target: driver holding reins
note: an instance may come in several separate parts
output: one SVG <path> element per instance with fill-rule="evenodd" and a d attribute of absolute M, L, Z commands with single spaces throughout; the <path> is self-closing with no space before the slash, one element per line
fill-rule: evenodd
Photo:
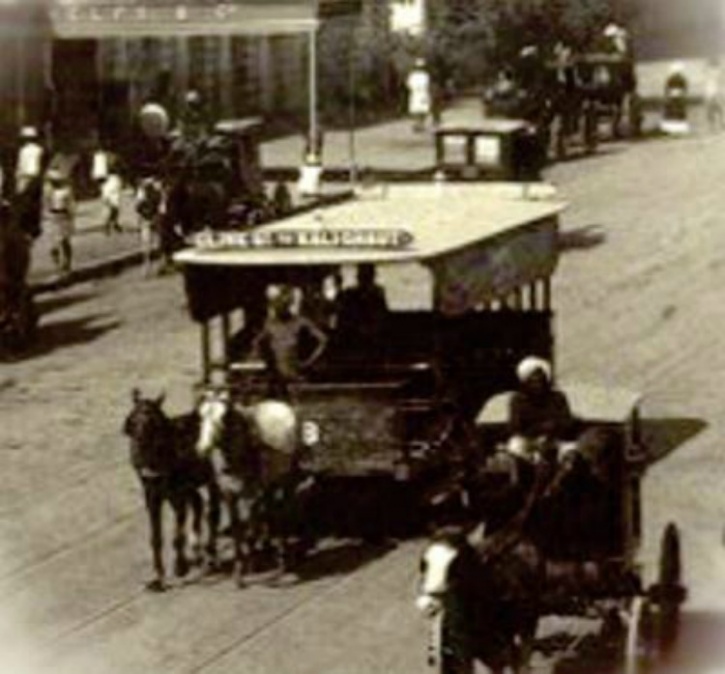
<path fill-rule="evenodd" d="M 510 452 L 523 458 L 535 459 L 539 453 L 551 447 L 574 440 L 576 436 L 575 420 L 565 394 L 553 386 L 550 364 L 542 358 L 530 356 L 525 358 L 519 363 L 516 372 L 520 387 L 511 397 L 509 411 L 509 422 L 511 434 L 508 447 Z"/>

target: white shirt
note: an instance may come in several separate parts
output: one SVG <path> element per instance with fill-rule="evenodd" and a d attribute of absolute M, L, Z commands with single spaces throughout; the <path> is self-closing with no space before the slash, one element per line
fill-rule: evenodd
<path fill-rule="evenodd" d="M 19 151 L 16 173 L 17 191 L 22 193 L 30 180 L 41 176 L 42 164 L 43 148 L 37 143 L 33 141 L 29 141 L 22 146 Z"/>
<path fill-rule="evenodd" d="M 431 108 L 430 89 L 430 76 L 425 70 L 417 69 L 408 74 L 407 85 L 409 92 L 409 114 L 428 114 Z"/>
<path fill-rule="evenodd" d="M 102 150 L 97 150 L 93 156 L 91 175 L 92 179 L 97 181 L 107 178 L 109 173 L 108 158 L 107 154 Z"/>
<path fill-rule="evenodd" d="M 120 176 L 112 173 L 104 180 L 101 186 L 101 195 L 103 200 L 109 205 L 117 208 L 120 207 L 121 194 L 122 190 L 122 182 Z"/>

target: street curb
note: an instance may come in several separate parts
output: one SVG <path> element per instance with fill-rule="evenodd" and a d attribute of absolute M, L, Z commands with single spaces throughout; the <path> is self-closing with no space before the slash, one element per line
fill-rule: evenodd
<path fill-rule="evenodd" d="M 436 171 L 436 165 L 415 169 L 394 169 L 376 168 L 368 166 L 359 166 L 354 169 L 357 177 L 386 182 L 410 182 L 431 180 Z M 281 166 L 263 168 L 263 175 L 265 180 L 290 182 L 296 180 L 299 176 L 299 167 Z M 350 183 L 351 168 L 342 166 L 324 167 L 321 179 L 323 182 L 338 183 Z"/>
<path fill-rule="evenodd" d="M 128 268 L 141 265 L 144 261 L 144 251 L 137 250 L 105 257 L 78 267 L 69 274 L 50 278 L 45 278 L 29 283 L 31 292 L 35 295 L 61 290 L 77 284 L 100 278 L 116 275 Z M 324 207 L 344 202 L 352 198 L 355 193 L 351 190 L 342 190 L 333 194 L 323 195 L 316 199 L 300 205 L 294 208 L 287 215 L 275 221 L 282 221 L 288 218 Z M 157 259 L 160 254 L 156 249 L 152 254 L 152 259 Z"/>

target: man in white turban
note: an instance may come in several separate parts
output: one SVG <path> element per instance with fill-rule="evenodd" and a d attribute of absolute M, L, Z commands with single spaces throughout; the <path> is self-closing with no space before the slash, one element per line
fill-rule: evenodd
<path fill-rule="evenodd" d="M 546 360 L 533 356 L 528 356 L 519 363 L 516 372 L 521 387 L 511 398 L 509 412 L 509 420 L 512 437 L 511 446 L 527 452 L 534 446 L 542 446 L 548 443 L 573 439 L 575 421 L 565 394 L 552 386 L 551 366 Z"/>

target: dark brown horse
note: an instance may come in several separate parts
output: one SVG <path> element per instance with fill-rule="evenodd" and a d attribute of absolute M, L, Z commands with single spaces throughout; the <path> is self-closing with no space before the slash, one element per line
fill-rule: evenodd
<path fill-rule="evenodd" d="M 501 674 L 508 669 L 516 674 L 525 671 L 536 632 L 540 611 L 538 596 L 541 577 L 541 560 L 537 548 L 520 541 L 515 541 L 493 554 L 470 542 L 462 531 L 449 528 L 436 535 L 422 555 L 420 584 L 417 607 L 433 620 L 428 663 L 438 665 L 442 674 L 473 674 L 475 660 L 482 662 L 495 674 Z"/>
<path fill-rule="evenodd" d="M 163 396 L 155 399 L 143 397 L 137 389 L 132 392 L 133 407 L 124 424 L 124 433 L 130 437 L 131 462 L 142 484 L 146 508 L 149 518 L 155 578 L 147 584 L 150 590 L 162 591 L 166 588 L 163 554 L 163 503 L 168 502 L 174 512 L 176 526 L 173 544 L 176 552 L 175 574 L 181 578 L 190 571 L 190 563 L 186 555 L 186 523 L 189 506 L 193 514 L 193 544 L 195 561 L 199 561 L 204 503 L 200 490 L 205 487 L 208 498 L 208 538 L 206 546 L 207 565 L 216 565 L 216 546 L 220 515 L 220 494 L 211 463 L 199 457 L 194 450 L 199 424 L 196 413 L 170 418 L 162 410 Z"/>

